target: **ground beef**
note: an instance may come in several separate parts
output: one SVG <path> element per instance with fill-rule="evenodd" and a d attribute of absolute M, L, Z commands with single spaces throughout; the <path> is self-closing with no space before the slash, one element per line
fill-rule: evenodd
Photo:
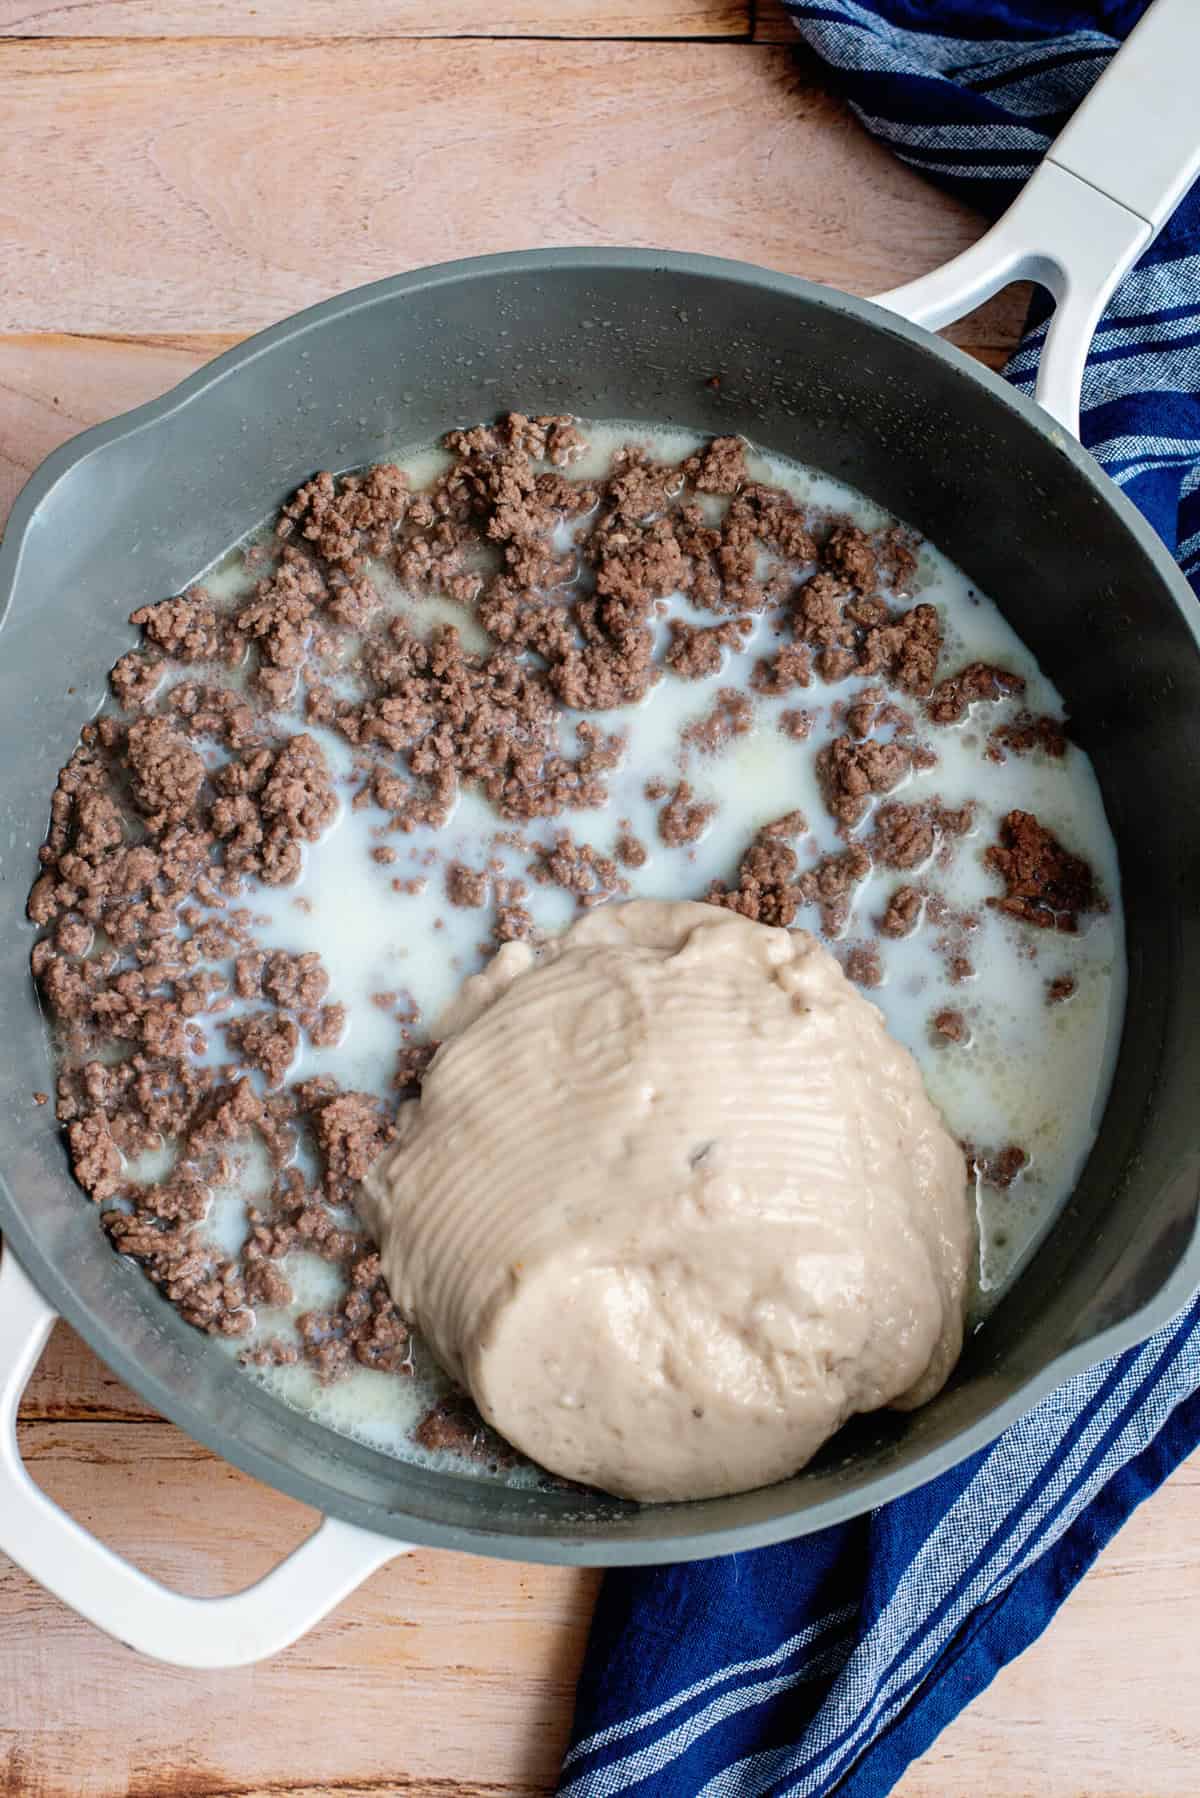
<path fill-rule="evenodd" d="M 674 847 L 692 843 L 700 839 L 717 810 L 715 804 L 696 800 L 691 785 L 685 781 L 679 781 L 658 815 L 657 827 L 660 838 L 666 845 Z"/>
<path fill-rule="evenodd" d="M 869 854 L 859 844 L 823 858 L 801 871 L 798 856 L 781 832 L 781 826 L 793 835 L 792 825 L 800 814 L 791 814 L 760 832 L 742 858 L 734 887 L 714 885 L 707 895 L 709 901 L 760 922 L 790 928 L 802 906 L 820 907 L 822 932 L 831 937 L 841 935 L 849 916 L 854 887 L 868 876 L 872 865 Z"/>
<path fill-rule="evenodd" d="M 261 996 L 262 986 L 262 976 L 266 958 L 262 950 L 252 950 L 236 956 L 234 967 L 234 987 L 238 996 L 244 998 L 257 998 Z"/>
<path fill-rule="evenodd" d="M 879 921 L 879 929 L 883 935 L 893 939 L 907 937 L 919 926 L 924 906 L 924 897 L 918 889 L 906 884 L 897 888 L 890 897 L 885 910 Z"/>
<path fill-rule="evenodd" d="M 351 1091 L 319 1099 L 312 1109 L 312 1120 L 318 1145 L 324 1158 L 323 1185 L 327 1197 L 334 1203 L 346 1203 L 351 1199 L 354 1188 L 395 1133 L 393 1125 L 372 1095 Z"/>
<path fill-rule="evenodd" d="M 304 1313 L 296 1322 L 308 1358 L 322 1380 L 328 1384 L 347 1375 L 354 1363 L 384 1372 L 408 1374 L 413 1370 L 409 1330 L 388 1295 L 377 1255 L 372 1251 L 359 1256 L 350 1270 L 350 1289 L 332 1311 Z"/>
<path fill-rule="evenodd" d="M 738 689 L 726 688 L 719 690 L 708 713 L 685 727 L 681 734 L 681 744 L 705 754 L 713 754 L 723 749 L 735 738 L 748 734 L 753 729 L 754 715 L 752 702 Z"/>
<path fill-rule="evenodd" d="M 1037 927 L 1077 932 L 1080 915 L 1100 909 L 1102 903 L 1090 865 L 1082 858 L 1065 849 L 1033 814 L 1012 810 L 1002 820 L 999 841 L 985 851 L 985 865 L 1005 882 L 1004 897 L 989 897 L 989 906 Z"/>
<path fill-rule="evenodd" d="M 792 621 L 796 636 L 816 650 L 816 668 L 822 679 L 836 683 L 855 673 L 886 677 L 904 692 L 923 697 L 931 691 L 941 646 L 941 623 L 935 607 L 924 604 L 893 614 L 884 600 L 869 595 L 876 578 L 877 559 L 871 546 L 850 528 L 832 534 L 837 546 L 832 562 L 796 589 Z M 868 582 L 867 589 L 858 585 L 859 578 Z"/>
<path fill-rule="evenodd" d="M 303 1015 L 302 1021 L 313 1046 L 321 1048 L 336 1046 L 345 1034 L 347 1019 L 347 1009 L 340 1001 L 322 1006 L 314 1013 L 308 1012 Z"/>
<path fill-rule="evenodd" d="M 799 877 L 798 888 L 802 903 L 820 907 L 822 932 L 831 937 L 840 936 L 845 929 L 853 900 L 854 888 L 866 878 L 872 869 L 871 856 L 862 845 L 853 844 L 845 850 L 825 856 Z"/>
<path fill-rule="evenodd" d="M 131 624 L 142 628 L 147 639 L 174 661 L 185 663 L 199 663 L 216 659 L 221 652 L 221 636 L 216 612 L 206 592 L 197 586 L 181 596 L 141 608 L 130 615 Z"/>
<path fill-rule="evenodd" d="M 982 1151 L 970 1144 L 963 1144 L 969 1177 L 1000 1190 L 1008 1189 L 1029 1164 L 1029 1155 L 1021 1145 L 1009 1144 L 996 1151 Z"/>
<path fill-rule="evenodd" d="M 570 832 L 557 832 L 552 846 L 541 848 L 527 870 L 538 885 L 554 885 L 573 895 L 580 906 L 591 907 L 629 891 L 629 883 L 620 873 L 616 861 L 586 843 L 576 843 Z"/>
<path fill-rule="evenodd" d="M 384 555 L 392 542 L 393 528 L 403 520 L 410 503 L 407 476 L 392 464 L 376 465 L 361 475 L 344 476 L 338 482 L 327 472 L 320 473 L 299 489 L 292 501 L 284 507 L 275 532 L 281 542 L 299 534 L 325 562 L 350 572 L 357 570 L 365 553 Z"/>
<path fill-rule="evenodd" d="M 966 1041 L 969 1035 L 969 1029 L 962 1011 L 950 1008 L 946 1008 L 936 1013 L 931 1022 L 931 1031 L 936 1042 L 960 1044 Z"/>
<path fill-rule="evenodd" d="M 181 823 L 192 812 L 204 780 L 204 766 L 199 756 L 179 731 L 163 718 L 152 717 L 138 720 L 129 727 L 126 750 L 131 790 L 135 803 L 146 819 L 147 828 L 155 835 L 171 824 Z"/>
<path fill-rule="evenodd" d="M 419 1043 L 407 1042 L 398 1053 L 396 1067 L 393 1079 L 393 1087 L 404 1097 L 414 1096 L 419 1093 L 424 1076 L 439 1044 L 431 1041 Z"/>
<path fill-rule="evenodd" d="M 254 1306 L 281 1307 L 290 1304 L 293 1297 L 293 1289 L 290 1282 L 270 1260 L 263 1258 L 251 1258 L 243 1275 L 244 1289 L 247 1301 Z"/>
<path fill-rule="evenodd" d="M 520 905 L 498 906 L 492 932 L 494 941 L 498 947 L 506 942 L 530 940 L 535 934 L 534 918 L 528 909 Z"/>
<path fill-rule="evenodd" d="M 906 736 L 912 736 L 913 720 L 910 713 L 890 699 L 883 685 L 872 685 L 862 689 L 855 698 L 840 711 L 850 735 L 860 739 L 867 739 L 875 732 L 889 727 Z"/>
<path fill-rule="evenodd" d="M 870 843 L 872 854 L 880 865 L 899 870 L 912 870 L 927 862 L 939 848 L 970 831 L 973 824 L 973 810 L 969 805 L 961 808 L 946 808 L 937 798 L 920 804 L 890 801 L 877 807 Z"/>
<path fill-rule="evenodd" d="M 860 527 L 845 523 L 834 527 L 821 549 L 822 564 L 863 594 L 871 594 L 877 584 L 878 574 L 877 558 L 869 537 Z"/>
<path fill-rule="evenodd" d="M 112 1197 L 120 1187 L 123 1168 L 122 1156 L 110 1132 L 109 1120 L 103 1112 L 96 1111 L 69 1125 L 67 1132 L 73 1171 L 76 1179 L 95 1201 L 102 1202 Z"/>
<path fill-rule="evenodd" d="M 413 1441 L 430 1453 L 446 1453 L 485 1464 L 494 1469 L 510 1466 L 515 1458 L 512 1449 L 487 1426 L 466 1394 L 456 1392 L 431 1408 L 422 1418 L 413 1431 Z"/>
<path fill-rule="evenodd" d="M 617 861 L 628 868 L 635 869 L 644 866 L 648 858 L 648 854 L 644 844 L 626 829 L 617 839 L 614 851 Z"/>
<path fill-rule="evenodd" d="M 918 566 L 918 541 L 901 526 L 893 525 L 884 531 L 877 545 L 877 553 L 881 569 L 897 593 L 902 593 L 910 586 Z"/>
<path fill-rule="evenodd" d="M 1046 1004 L 1057 1005 L 1065 1002 L 1074 996 L 1077 989 L 1077 980 L 1073 975 L 1063 974 L 1053 978 L 1046 983 Z"/>
<path fill-rule="evenodd" d="M 732 500 L 718 530 L 708 526 L 697 509 L 682 508 L 676 539 L 691 561 L 688 592 L 694 603 L 717 611 L 754 613 L 787 598 L 795 582 L 794 563 L 809 563 L 817 553 L 803 509 L 787 494 L 758 483 L 746 483 Z M 764 551 L 782 559 L 761 578 L 760 571 Z"/>
<path fill-rule="evenodd" d="M 378 1254 L 369 1250 L 357 1258 L 351 1269 L 349 1291 L 339 1307 L 342 1330 L 357 1363 L 381 1372 L 411 1374 L 413 1366 L 409 1328 L 399 1314 L 387 1290 Z"/>
<path fill-rule="evenodd" d="M 270 885 L 289 885 L 299 877 L 302 866 L 302 842 L 316 843 L 337 814 L 337 803 L 324 753 L 313 736 L 302 733 L 290 738 L 278 749 L 262 748 L 231 759 L 215 772 L 212 783 L 217 793 L 210 812 L 211 828 L 222 848 L 226 891 L 237 892 L 242 875 L 253 875 Z"/>
<path fill-rule="evenodd" d="M 279 1087 L 296 1056 L 299 1045 L 299 1029 L 295 1021 L 272 1011 L 261 1011 L 237 1018 L 222 1026 L 229 1046 L 239 1052 L 249 1065 L 262 1071 L 270 1087 Z"/>
<path fill-rule="evenodd" d="M 254 1316 L 246 1301 L 244 1283 L 235 1263 L 214 1253 L 193 1228 L 162 1226 L 157 1219 L 110 1210 L 101 1220 L 116 1250 L 141 1262 L 146 1272 L 190 1324 L 209 1333 L 235 1337 L 247 1334 L 253 1328 Z"/>
<path fill-rule="evenodd" d="M 478 908 L 486 904 L 488 899 L 489 877 L 486 871 L 473 870 L 460 861 L 453 861 L 446 866 L 445 889 L 451 904 L 461 908 Z"/>
<path fill-rule="evenodd" d="M 235 615 L 236 630 L 249 643 L 256 645 L 261 665 L 282 670 L 295 669 L 305 662 L 318 608 L 328 600 L 330 588 L 324 573 L 308 556 L 289 546 L 282 551 L 277 568 L 257 582 L 252 599 Z M 370 611 L 368 583 L 363 582 L 359 611 Z"/>
<path fill-rule="evenodd" d="M 929 696 L 926 709 L 932 722 L 942 725 L 958 723 L 964 718 L 972 705 L 982 702 L 993 702 L 1024 691 L 1025 680 L 1012 672 L 979 661 L 966 666 L 954 675 L 942 680 Z"/>
<path fill-rule="evenodd" d="M 269 835 L 272 830 L 284 830 L 309 843 L 316 842 L 336 815 L 337 804 L 332 791 L 329 771 L 324 754 L 315 738 L 305 733 L 291 737 L 275 756 L 260 790 L 260 810 Z M 271 883 L 270 863 L 265 863 L 261 877 Z"/>
<path fill-rule="evenodd" d="M 719 672 L 722 666 L 725 648 L 739 650 L 752 625 L 751 619 L 739 617 L 711 627 L 698 627 L 677 619 L 669 620 L 668 627 L 670 641 L 664 659 L 667 666 L 680 677 L 691 680 L 706 678 Z"/>
<path fill-rule="evenodd" d="M 760 837 L 766 839 L 793 839 L 803 835 L 808 830 L 807 820 L 803 812 L 797 809 L 782 815 L 763 826 L 759 833 Z"/>
<path fill-rule="evenodd" d="M 329 987 L 329 978 L 318 954 L 314 952 L 293 955 L 283 951 L 276 951 L 267 956 L 261 978 L 262 989 L 277 1006 L 300 1011 L 313 1009 L 321 1003 Z"/>
<path fill-rule="evenodd" d="M 792 925 L 801 900 L 797 879 L 798 858 L 795 851 L 782 837 L 762 831 L 741 858 L 735 887 L 713 886 L 707 896 L 709 901 L 759 922 L 785 927 Z"/>
<path fill-rule="evenodd" d="M 883 980 L 883 969 L 879 950 L 875 944 L 856 944 L 849 947 L 843 958 L 843 965 L 848 978 L 861 986 L 870 989 L 878 987 Z"/>
<path fill-rule="evenodd" d="M 794 741 L 805 741 L 811 733 L 815 719 L 811 711 L 800 709 L 782 711 L 777 722 L 780 731 Z"/>
<path fill-rule="evenodd" d="M 1036 751 L 1052 759 L 1062 759 L 1066 754 L 1068 743 L 1061 720 L 1045 715 L 1036 716 L 1023 711 L 1014 720 L 996 727 L 989 735 L 985 753 L 990 760 L 1003 762 L 1009 752 L 1021 755 Z"/>
<path fill-rule="evenodd" d="M 114 665 L 109 677 L 113 692 L 119 704 L 127 711 L 140 711 L 150 704 L 162 682 L 166 664 L 161 657 L 130 651 Z"/>
<path fill-rule="evenodd" d="M 683 472 L 690 485 L 700 492 L 723 495 L 732 495 L 746 482 L 745 441 L 736 437 L 714 438 L 704 449 L 686 460 L 683 465 Z"/>
<path fill-rule="evenodd" d="M 857 740 L 845 734 L 834 739 L 817 756 L 817 769 L 828 809 L 841 825 L 851 827 L 859 822 L 868 810 L 872 796 L 889 792 L 909 774 L 912 763 L 911 752 L 898 741 Z"/>
<path fill-rule="evenodd" d="M 856 638 L 853 624 L 846 619 L 845 612 L 848 590 L 843 581 L 829 571 L 820 571 L 797 587 L 793 602 L 792 625 L 797 637 L 823 654 L 831 650 L 844 651 L 849 658 L 845 665 L 837 663 L 842 675 L 851 672 L 857 660 L 854 650 Z M 833 678 L 827 663 L 821 666 L 824 678 Z"/>
<path fill-rule="evenodd" d="M 806 645 L 786 644 L 771 657 L 761 658 L 755 665 L 750 678 L 750 684 L 755 691 L 767 696 L 784 695 L 798 686 L 805 687 L 811 684 L 813 676 L 812 653 Z"/>
<path fill-rule="evenodd" d="M 875 815 L 872 837 L 872 851 L 877 861 L 883 866 L 899 870 L 911 870 L 927 862 L 933 854 L 936 843 L 935 827 L 926 806 L 893 802 L 879 807 Z"/>
<path fill-rule="evenodd" d="M 863 641 L 859 664 L 860 672 L 871 675 L 884 675 L 906 693 L 919 697 L 930 694 L 941 649 L 941 624 L 936 608 L 927 604 L 920 604 L 886 622 L 867 630 Z"/>
<path fill-rule="evenodd" d="M 183 722 L 191 739 L 212 738 L 232 750 L 263 746 L 260 719 L 251 703 L 235 689 L 184 681 L 170 690 L 166 702 L 168 706 Z"/>
<path fill-rule="evenodd" d="M 376 777 L 390 782 L 396 827 L 409 829 L 420 823 L 442 824 L 448 817 L 460 782 L 475 785 L 504 819 L 521 822 L 574 808 L 602 806 L 608 795 L 603 775 L 620 750 L 586 724 L 576 728 L 581 752 L 574 760 L 558 751 L 558 714 L 550 677 L 526 666 L 505 648 L 483 657 L 464 652 L 457 632 L 448 626 L 437 629 L 427 644 L 415 637 L 402 618 L 396 618 L 364 647 L 364 664 L 373 695 L 364 702 L 337 702 L 320 687 L 309 691 L 309 714 L 341 731 L 356 746 L 404 756 L 418 784 L 413 789 L 384 768 Z"/>

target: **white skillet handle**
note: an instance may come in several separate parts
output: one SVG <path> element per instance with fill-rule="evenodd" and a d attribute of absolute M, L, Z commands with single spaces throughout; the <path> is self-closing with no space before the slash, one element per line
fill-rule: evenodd
<path fill-rule="evenodd" d="M 1013 205 L 975 245 L 931 274 L 876 297 L 877 303 L 934 330 L 965 314 L 1011 281 L 1030 278 L 1048 288 L 1057 302 L 1041 356 L 1036 392 L 1037 401 L 1076 437 L 1085 360 L 1098 319 L 1115 286 L 1153 239 L 1200 171 L 1200 110 L 1196 82 L 1200 59 L 1200 0 L 1156 0 L 1053 145 Z"/>
<path fill-rule="evenodd" d="M 332 1519 L 324 1519 L 313 1534 L 259 1583 L 228 1597 L 201 1599 L 177 1594 L 119 1558 L 55 1504 L 33 1483 L 20 1458 L 16 1433 L 17 1407 L 57 1318 L 6 1248 L 0 1261 L 0 1548 L 42 1585 L 98 1627 L 143 1654 L 168 1663 L 196 1669 L 230 1668 L 264 1660 L 297 1640 L 384 1563 L 406 1550 L 406 1546 Z"/>

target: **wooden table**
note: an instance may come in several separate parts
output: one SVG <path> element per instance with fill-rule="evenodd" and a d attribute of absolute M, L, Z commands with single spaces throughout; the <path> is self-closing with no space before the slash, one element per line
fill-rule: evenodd
<path fill-rule="evenodd" d="M 408 267 L 470 252 L 562 242 L 666 244 L 751 259 L 867 293 L 913 276 L 972 241 L 980 224 L 870 143 L 789 47 L 789 27 L 763 0 L 466 0 L 45 0 L 0 1 L 0 516 L 41 457 L 76 430 L 157 394 L 239 336 L 339 289 Z M 320 1629 L 271 1665 L 205 1676 L 148 1665 L 92 1631 L 6 1563 L 0 1564 L 0 1792 L 7 1798 L 366 1798 L 366 1794 L 518 1794 L 551 1790 L 597 1582 L 592 1574 L 419 1554 L 388 1567 Z M 1135 1518 L 1038 1643 L 961 1718 L 902 1783 L 902 1797 L 1193 1798 L 1200 1788 L 1200 1461 L 1193 1461 Z M 27 1395 L 21 1441 L 36 1478 L 93 1530 L 152 1572 L 200 1594 L 228 1591 L 261 1574 L 312 1525 L 303 1510 L 235 1472 L 152 1415 L 61 1327 Z M 1023 298 L 1007 295 L 955 329 L 968 351 L 996 366 L 1016 340 Z"/>

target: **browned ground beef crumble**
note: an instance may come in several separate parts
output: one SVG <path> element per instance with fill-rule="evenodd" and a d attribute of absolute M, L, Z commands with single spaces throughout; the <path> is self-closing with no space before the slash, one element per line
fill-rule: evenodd
<path fill-rule="evenodd" d="M 999 843 L 987 849 L 986 864 L 1004 880 L 1006 889 L 1003 897 L 988 899 L 989 905 L 1036 926 L 1071 933 L 1077 932 L 1080 915 L 1099 909 L 1102 903 L 1093 872 L 1087 862 L 1069 851 L 1030 813 L 1012 810 L 1003 820 Z"/>
<path fill-rule="evenodd" d="M 937 1013 L 932 1020 L 932 1029 L 935 1039 L 945 1043 L 962 1044 L 969 1036 L 969 1028 L 963 1013 L 957 1009 L 945 1008 Z"/>
<path fill-rule="evenodd" d="M 190 1324 L 240 1338 L 293 1299 L 285 1258 L 303 1248 L 345 1269 L 343 1298 L 248 1346 L 246 1358 L 263 1366 L 306 1361 L 327 1380 L 358 1364 L 402 1376 L 413 1369 L 409 1332 L 386 1291 L 377 1256 L 348 1209 L 357 1183 L 393 1132 L 389 1106 L 326 1078 L 288 1081 L 301 1043 L 336 1044 L 347 1021 L 318 956 L 260 949 L 246 882 L 288 886 L 337 813 L 333 776 L 304 718 L 340 733 L 357 755 L 354 804 L 379 811 L 378 837 L 444 825 L 462 788 L 475 788 L 511 828 L 603 806 L 626 738 L 578 717 L 569 754 L 559 746 L 563 710 L 598 713 L 641 699 L 658 680 L 711 678 L 766 611 L 780 643 L 756 663 L 746 692 L 727 686 L 681 738 L 678 769 L 648 781 L 663 845 L 685 849 L 705 832 L 714 810 L 680 775 L 689 755 L 717 754 L 753 727 L 756 699 L 868 674 L 874 684 L 834 709 L 842 731 L 817 759 L 824 796 L 847 845 L 832 854 L 805 853 L 806 819 L 795 810 L 760 829 L 711 901 L 773 925 L 791 926 L 804 912 L 830 938 L 844 933 L 855 889 L 876 865 L 923 877 L 895 888 L 870 940 L 841 946 L 848 974 L 868 987 L 884 978 L 880 945 L 929 923 L 956 979 L 970 975 L 966 930 L 927 874 L 973 826 L 971 811 L 881 798 L 935 756 L 916 723 L 958 724 L 973 706 L 1023 691 L 1019 675 L 976 662 L 936 682 L 942 628 L 933 606 L 909 603 L 916 545 L 898 526 L 872 536 L 845 518 L 815 522 L 792 496 L 749 478 L 742 441 L 719 437 L 678 465 L 659 464 L 634 444 L 618 452 L 605 478 L 579 483 L 563 473 L 586 446 L 572 419 L 511 416 L 446 438 L 452 466 L 422 493 L 393 465 L 308 480 L 281 511 L 271 543 L 248 551 L 254 591 L 223 607 L 198 587 L 133 612 L 143 642 L 118 660 L 109 677 L 120 712 L 89 723 L 59 777 L 27 911 L 40 930 L 31 963 L 61 1048 L 56 1105 L 74 1171 L 116 1249 L 135 1258 Z M 1091 871 L 1027 814 L 1011 813 L 985 859 L 1006 890 L 990 903 L 1026 922 L 1070 931 L 1100 900 Z M 648 851 L 622 820 L 609 855 L 558 827 L 548 842 L 503 838 L 528 853 L 529 880 L 559 886 L 586 907 L 625 893 Z M 440 875 L 450 905 L 490 909 L 494 944 L 534 936 L 526 881 L 502 878 L 503 863 L 446 863 Z M 222 1256 L 203 1235 L 212 1187 L 232 1181 L 252 1141 L 267 1153 L 271 1191 L 247 1208 L 248 1234 L 237 1256 Z M 424 636 L 382 605 L 369 569 L 381 559 L 409 586 L 450 599 L 488 638 L 478 653 L 444 622 Z M 415 1439 L 499 1463 L 507 1452 L 457 1398 L 427 1414 Z M 1065 752 L 1061 722 L 1024 714 L 990 733 L 986 755 Z M 397 1094 L 413 1095 L 438 1045 L 421 1037 L 409 1003 L 394 1075 Z M 992 1155 L 970 1150 L 979 1177 L 1007 1186 L 1027 1160 L 1012 1144 Z M 128 1163 L 165 1143 L 175 1150 L 172 1168 L 156 1184 L 134 1179 Z M 666 645 L 655 654 L 655 625 L 676 590 L 712 623 L 667 619 Z M 800 744 L 814 725 L 812 709 L 789 709 L 778 727 Z M 963 1040 L 963 1014 L 947 1009 L 932 1021 L 941 1039 Z M 551 538 L 563 520 L 577 523 L 577 552 L 563 554 Z M 220 1067 L 196 1059 L 214 1040 L 228 1053 Z M 1071 996 L 1073 978 L 1049 983 L 1048 1003 Z M 393 880 L 398 895 L 421 890 L 423 875 Z M 397 851 L 378 840 L 370 854 L 387 867 Z M 360 691 L 344 697 L 347 653 Z M 728 502 L 716 523 L 700 495 Z"/>

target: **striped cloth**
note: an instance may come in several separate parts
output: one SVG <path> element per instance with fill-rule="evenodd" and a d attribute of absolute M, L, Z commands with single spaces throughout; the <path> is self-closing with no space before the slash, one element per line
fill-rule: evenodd
<path fill-rule="evenodd" d="M 1200 1441 L 1200 1299 L 1143 1345 L 1068 1382 L 983 1452 L 928 1485 L 869 1516 L 794 1543 L 706 1563 L 608 1574 L 604 1583 L 578 1692 L 574 1732 L 558 1790 L 567 1798 L 636 1793 L 648 1798 L 740 1798 L 780 1793 L 882 1798 L 949 1720 L 1036 1636 L 1124 1519 Z M 870 131 L 918 170 L 983 210 L 997 214 L 1010 200 L 1143 9 L 1127 0 L 1010 0 L 789 0 L 795 23 Z M 1200 199 L 1197 189 L 1115 293 L 1092 346 L 1083 393 L 1082 440 L 1170 545 L 1200 590 Z M 1007 372 L 1019 387 L 1031 389 L 1043 330 L 1032 327 Z"/>

